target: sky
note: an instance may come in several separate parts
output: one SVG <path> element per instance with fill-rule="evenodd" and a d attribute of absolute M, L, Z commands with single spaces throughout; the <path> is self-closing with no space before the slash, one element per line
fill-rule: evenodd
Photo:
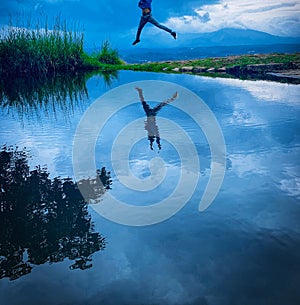
<path fill-rule="evenodd" d="M 259 31 L 278 36 L 300 37 L 300 0 L 285 0 L 281 1 L 273 0 L 256 1 L 250 0 L 206 0 L 200 1 L 178 0 L 166 0 L 162 1 L 154 0 L 152 4 L 152 13 L 157 20 L 171 28 L 178 33 L 178 39 L 184 40 L 185 34 L 192 33 L 204 33 L 217 31 L 225 28 L 248 29 Z M 39 17 L 42 21 L 47 14 L 49 20 L 58 15 L 72 24 L 76 23 L 84 30 L 86 46 L 91 47 L 98 47 L 106 38 L 118 47 L 130 47 L 134 39 L 141 12 L 137 5 L 138 1 L 120 0 L 8 0 L 1 0 L 0 5 L 0 25 L 4 26 L 8 23 L 10 16 L 14 19 L 19 15 L 33 19 Z M 161 42 L 160 37 L 165 40 L 169 37 L 153 26 L 147 25 L 142 35 L 142 39 L 157 37 L 157 45 Z M 169 43 L 173 42 L 171 35 Z"/>

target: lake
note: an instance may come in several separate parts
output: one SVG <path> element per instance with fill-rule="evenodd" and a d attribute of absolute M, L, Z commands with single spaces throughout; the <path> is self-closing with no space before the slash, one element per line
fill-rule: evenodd
<path fill-rule="evenodd" d="M 0 303 L 4 305 L 25 304 L 178 304 L 182 305 L 255 304 L 300 304 L 300 258 L 300 120 L 300 86 L 268 81 L 248 81 L 187 75 L 120 71 L 112 75 L 89 75 L 38 82 L 17 80 L 1 85 L 1 174 Z"/>

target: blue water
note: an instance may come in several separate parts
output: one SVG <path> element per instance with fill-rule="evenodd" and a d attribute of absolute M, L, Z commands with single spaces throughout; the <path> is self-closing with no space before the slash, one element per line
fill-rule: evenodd
<path fill-rule="evenodd" d="M 161 183 L 154 193 L 129 190 L 118 181 L 118 174 L 112 169 L 111 154 L 112 144 L 123 127 L 139 118 L 145 121 L 145 114 L 137 96 L 133 103 L 111 118 L 95 144 L 96 164 L 97 168 L 105 167 L 112 172 L 112 184 L 103 199 L 110 194 L 118 196 L 129 204 L 137 199 L 144 199 L 141 205 L 148 205 L 170 195 L 179 178 L 180 160 L 176 145 L 185 145 L 184 141 L 173 144 L 166 140 L 175 132 L 161 123 L 164 117 L 180 125 L 194 142 L 201 166 L 190 171 L 193 180 L 193 171 L 199 172 L 200 179 L 193 194 L 184 207 L 172 217 L 162 222 L 149 226 L 133 227 L 115 223 L 103 217 L 90 205 L 89 212 L 95 225 L 94 229 L 106 238 L 106 249 L 92 253 L 92 268 L 70 270 L 71 259 L 55 263 L 33 264 L 31 272 L 14 280 L 5 277 L 0 280 L 0 303 L 5 305 L 22 304 L 207 304 L 300 304 L 300 295 L 298 285 L 300 278 L 300 157 L 300 86 L 266 81 L 251 81 L 193 76 L 122 71 L 108 86 L 99 75 L 86 80 L 86 93 L 71 102 L 68 97 L 64 103 L 41 103 L 34 107 L 29 106 L 23 112 L 15 105 L 2 105 L 0 112 L 1 117 L 0 144 L 26 146 L 33 156 L 29 161 L 32 168 L 36 165 L 46 165 L 51 177 L 74 177 L 72 158 L 76 130 L 84 114 L 99 97 L 113 89 L 131 82 L 153 80 L 169 82 L 191 91 L 205 103 L 214 115 L 223 134 L 226 148 L 226 162 L 225 175 L 221 188 L 213 202 L 204 212 L 198 212 L 198 206 L 212 170 L 211 149 L 202 129 L 184 113 L 175 108 L 185 101 L 179 98 L 162 109 L 157 116 L 157 124 L 160 129 L 161 147 L 159 151 L 156 141 L 151 151 L 144 124 L 140 124 L 140 132 L 145 136 L 133 145 L 129 158 L 131 170 L 140 180 L 152 176 L 148 165 L 151 159 L 159 157 L 166 165 L 166 184 Z M 114 103 L 103 103 L 103 115 L 110 113 Z M 83 133 L 88 143 L 92 129 L 87 128 Z M 197 113 L 199 106 L 196 102 L 192 114 Z M 126 143 L 135 135 L 128 132 Z M 149 101 L 154 108 L 158 101 Z M 30 260 L 25 252 L 23 261 Z M 180 193 L 174 203 L 182 198 Z"/>

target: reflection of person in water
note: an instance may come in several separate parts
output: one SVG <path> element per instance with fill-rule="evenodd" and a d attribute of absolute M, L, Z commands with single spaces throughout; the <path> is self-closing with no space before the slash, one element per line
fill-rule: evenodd
<path fill-rule="evenodd" d="M 142 89 L 137 87 L 136 90 L 138 91 L 140 100 L 143 106 L 143 108 L 147 117 L 147 119 L 145 122 L 145 130 L 147 130 L 148 134 L 148 139 L 150 142 L 150 147 L 152 151 L 153 149 L 153 144 L 155 139 L 159 149 L 161 149 L 160 137 L 158 127 L 156 123 L 156 116 L 159 111 L 166 105 L 170 103 L 178 97 L 178 93 L 176 92 L 172 97 L 167 100 L 162 102 L 155 107 L 154 108 L 150 108 L 150 107 L 146 102 L 143 95 Z"/>

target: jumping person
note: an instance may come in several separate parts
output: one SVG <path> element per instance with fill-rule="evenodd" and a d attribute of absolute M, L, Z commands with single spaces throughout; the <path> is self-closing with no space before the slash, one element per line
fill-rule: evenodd
<path fill-rule="evenodd" d="M 162 102 L 155 107 L 154 108 L 150 108 L 150 107 L 146 102 L 144 98 L 142 89 L 137 87 L 136 90 L 138 91 L 139 97 L 146 115 L 147 116 L 147 120 L 145 122 L 145 130 L 147 131 L 148 135 L 148 139 L 150 143 L 150 149 L 153 150 L 153 144 L 155 140 L 160 151 L 161 147 L 160 138 L 158 127 L 156 123 L 156 116 L 159 111 L 165 106 L 173 101 L 178 97 L 178 93 L 176 91 L 171 98 L 170 98 L 165 101 Z"/>
<path fill-rule="evenodd" d="M 173 31 L 167 27 L 161 24 L 155 19 L 152 17 L 151 10 L 151 6 L 152 0 L 140 0 L 138 4 L 138 7 L 142 9 L 142 14 L 138 28 L 135 41 L 131 45 L 135 45 L 140 42 L 140 35 L 145 25 L 149 22 L 153 24 L 155 26 L 170 33 L 173 37 L 175 40 L 177 36 L 176 32 Z"/>

